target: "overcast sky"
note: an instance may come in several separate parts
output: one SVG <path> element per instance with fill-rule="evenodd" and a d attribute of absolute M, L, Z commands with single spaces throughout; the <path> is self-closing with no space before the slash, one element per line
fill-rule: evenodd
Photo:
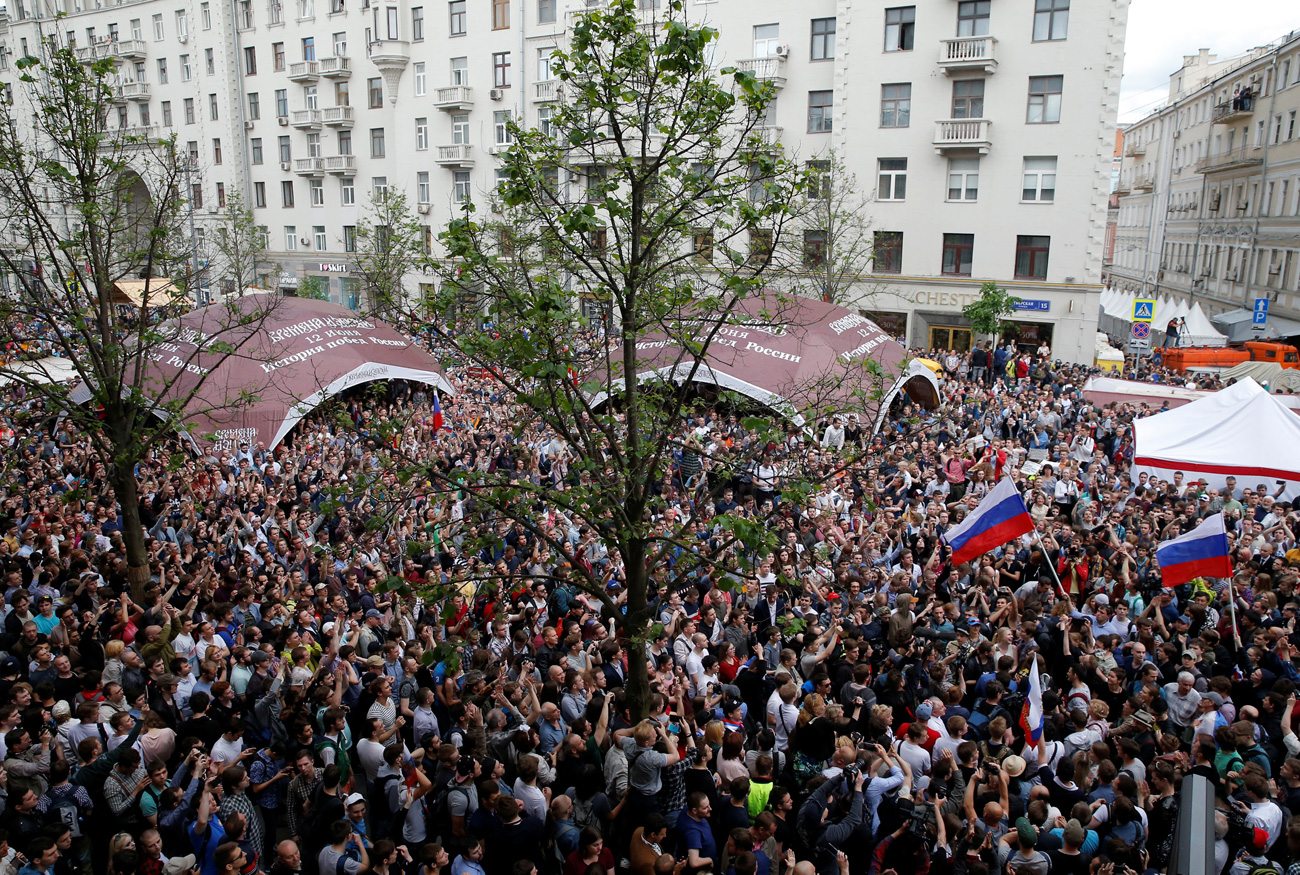
<path fill-rule="evenodd" d="M 1129 13 L 1119 119 L 1122 124 L 1138 120 L 1167 100 L 1169 74 L 1180 68 L 1183 55 L 1196 53 L 1199 48 L 1206 47 L 1221 60 L 1238 55 L 1256 46 L 1270 43 L 1294 29 L 1300 29 L 1300 7 L 1292 0 L 1241 0 L 1237 3 L 1225 3 L 1221 0 L 1132 0 Z"/>

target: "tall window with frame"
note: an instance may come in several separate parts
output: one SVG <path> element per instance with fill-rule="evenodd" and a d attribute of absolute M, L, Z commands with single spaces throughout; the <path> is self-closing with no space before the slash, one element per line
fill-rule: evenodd
<path fill-rule="evenodd" d="M 288 163 L 291 159 L 291 138 L 287 135 L 282 135 L 278 137 L 278 146 L 279 160 L 283 163 Z"/>
<path fill-rule="evenodd" d="M 287 94 L 287 89 L 276 89 L 275 94 L 276 114 L 278 118 L 284 118 L 288 116 L 289 112 Z"/>
<path fill-rule="evenodd" d="M 337 143 L 339 155 L 348 156 L 353 154 L 352 147 L 352 135 L 350 130 L 340 130 L 337 135 Z"/>
<path fill-rule="evenodd" d="M 809 92 L 807 129 L 809 133 L 831 133 L 833 124 L 833 91 L 829 90 Z"/>
<path fill-rule="evenodd" d="M 461 57 L 455 57 L 450 59 L 450 84 L 454 86 L 465 86 L 469 85 L 468 78 L 468 58 L 463 56 Z"/>
<path fill-rule="evenodd" d="M 324 184 L 323 179 L 309 179 L 310 198 L 312 207 L 320 208 L 325 206 L 324 195 Z M 323 246 L 318 246 L 318 248 L 323 248 Z"/>
<path fill-rule="evenodd" d="M 511 52 L 498 52 L 492 54 L 493 80 L 494 87 L 500 88 L 509 87 L 510 81 Z"/>
<path fill-rule="evenodd" d="M 909 127 L 910 121 L 911 83 L 897 83 L 882 85 L 881 118 L 881 127 Z"/>
<path fill-rule="evenodd" d="M 282 207 L 292 207 L 295 205 L 294 186 L 292 180 L 286 180 L 281 182 L 282 196 Z"/>
<path fill-rule="evenodd" d="M 384 128 L 374 128 L 370 130 L 370 150 L 372 158 L 381 158 L 385 157 L 385 133 Z"/>
<path fill-rule="evenodd" d="M 1061 110 L 1063 87 L 1063 76 L 1030 77 L 1026 123 L 1033 124 L 1059 123 Z"/>
<path fill-rule="evenodd" d="M 327 251 L 327 236 L 325 226 L 313 226 L 313 237 L 316 251 Z M 313 180 L 313 182 L 324 182 L 321 180 Z"/>
<path fill-rule="evenodd" d="M 412 23 L 412 41 L 417 42 L 423 41 L 425 37 L 424 28 L 424 11 L 423 7 L 415 7 L 411 9 Z"/>
<path fill-rule="evenodd" d="M 255 165 L 261 165 L 263 162 L 263 142 L 262 138 L 250 138 L 251 159 L 251 163 Z"/>
<path fill-rule="evenodd" d="M 311 110 L 319 109 L 319 99 L 317 86 L 313 85 L 308 85 L 303 87 L 305 108 Z"/>
<path fill-rule="evenodd" d="M 385 7 L 386 38 L 390 40 L 396 40 L 400 38 L 399 25 L 399 9 L 395 6 Z"/>
<path fill-rule="evenodd" d="M 908 51 L 913 50 L 915 34 L 916 6 L 911 6 L 890 8 L 885 10 L 885 43 L 884 48 L 885 52 Z"/>
<path fill-rule="evenodd" d="M 298 245 L 297 241 L 296 226 L 286 225 L 284 228 L 285 251 L 297 251 Z"/>
<path fill-rule="evenodd" d="M 421 171 L 417 173 L 417 199 L 419 204 L 429 204 L 431 201 L 431 194 L 430 175 L 428 171 Z"/>
<path fill-rule="evenodd" d="M 810 60 L 815 61 L 835 59 L 836 18 L 835 17 L 811 19 L 811 33 Z"/>
<path fill-rule="evenodd" d="M 1017 235 L 1015 270 L 1015 278 L 1020 279 L 1045 280 L 1047 276 L 1048 258 L 1051 237 L 1034 235 Z"/>
<path fill-rule="evenodd" d="M 254 204 L 255 208 L 266 208 L 265 182 L 255 182 L 253 186 L 254 190 Z"/>
<path fill-rule="evenodd" d="M 340 201 L 343 206 L 354 206 L 356 202 L 354 180 L 351 178 L 344 178 L 340 180 Z M 355 247 L 351 248 L 346 251 L 354 251 Z"/>
<path fill-rule="evenodd" d="M 537 13 L 537 19 L 538 23 L 552 23 L 556 21 L 556 12 L 557 0 L 538 0 Z"/>
<path fill-rule="evenodd" d="M 273 70 L 279 72 L 286 70 L 286 55 L 283 42 L 277 42 L 272 44 L 273 61 Z"/>
<path fill-rule="evenodd" d="M 427 117 L 420 117 L 415 120 L 416 140 L 416 151 L 425 151 L 429 148 L 428 131 L 428 121 Z"/>
<path fill-rule="evenodd" d="M 873 235 L 873 249 L 872 270 L 873 274 L 900 274 L 903 249 L 903 232 L 891 231 L 875 231 Z"/>
<path fill-rule="evenodd" d="M 494 127 L 494 141 L 497 146 L 507 146 L 513 143 L 513 136 L 510 130 L 511 110 L 503 110 L 501 111 L 495 111 L 493 115 Z"/>
<path fill-rule="evenodd" d="M 465 203 L 470 201 L 472 195 L 470 173 L 469 171 L 454 171 L 453 176 L 453 200 L 457 203 Z"/>
<path fill-rule="evenodd" d="M 971 276 L 972 269 L 974 234 L 946 233 L 943 235 L 942 274 L 950 276 Z"/>
<path fill-rule="evenodd" d="M 427 81 L 426 62 L 414 62 L 413 67 L 415 93 L 418 97 L 427 95 Z"/>
<path fill-rule="evenodd" d="M 369 108 L 382 108 L 383 104 L 383 79 L 380 77 L 374 77 L 367 80 L 367 88 Z"/>
<path fill-rule="evenodd" d="M 753 58 L 765 58 L 774 56 L 780 43 L 779 24 L 765 24 L 753 26 Z"/>
<path fill-rule="evenodd" d="M 808 270 L 815 270 L 824 266 L 826 262 L 828 243 L 828 236 L 827 231 L 820 229 L 805 229 L 803 233 L 803 248 L 802 257 L 803 267 Z"/>
<path fill-rule="evenodd" d="M 302 57 L 304 61 L 316 61 L 315 42 L 315 37 L 306 37 L 301 40 L 302 50 Z"/>
<path fill-rule="evenodd" d="M 188 54 L 183 54 L 179 56 L 182 80 L 186 82 L 191 81 L 192 77 L 192 68 Z"/>
<path fill-rule="evenodd" d="M 951 119 L 983 119 L 985 83 L 982 78 L 972 80 L 960 80 L 953 82 L 953 93 Z"/>
<path fill-rule="evenodd" d="M 322 152 L 321 135 L 317 132 L 308 132 L 307 138 L 308 153 L 309 157 L 317 158 L 322 157 Z"/>
<path fill-rule="evenodd" d="M 978 194 L 979 166 L 981 160 L 977 157 L 949 158 L 947 201 L 964 201 L 973 202 L 977 200 Z"/>
<path fill-rule="evenodd" d="M 958 3 L 957 28 L 957 37 L 985 36 L 989 34 L 990 11 L 991 4 L 990 0 L 964 0 Z"/>
<path fill-rule="evenodd" d="M 878 162 L 878 183 L 876 195 L 876 201 L 902 201 L 906 199 L 907 183 L 907 170 L 908 158 L 881 158 Z"/>
<path fill-rule="evenodd" d="M 1022 201 L 1041 203 L 1054 201 L 1057 161 L 1056 157 L 1025 157 L 1022 189 Z"/>
<path fill-rule="evenodd" d="M 1068 25 L 1070 0 L 1035 0 L 1035 7 L 1033 27 L 1033 41 L 1044 41 L 1065 40 L 1068 35 Z"/>
<path fill-rule="evenodd" d="M 491 0 L 492 4 L 492 30 L 498 30 L 508 29 L 510 25 L 509 0 Z"/>
<path fill-rule="evenodd" d="M 342 80 L 335 83 L 335 105 L 341 107 L 346 106 L 350 106 L 350 86 L 348 80 Z"/>
<path fill-rule="evenodd" d="M 244 71 L 246 76 L 256 75 L 257 71 L 256 56 L 256 47 L 252 46 L 244 47 Z"/>
<path fill-rule="evenodd" d="M 356 226 L 343 226 L 343 243 L 345 252 L 356 252 Z"/>
<path fill-rule="evenodd" d="M 454 37 L 457 36 L 462 36 L 467 33 L 466 10 L 466 0 L 452 0 L 449 4 L 449 35 Z"/>
<path fill-rule="evenodd" d="M 335 32 L 332 37 L 333 49 L 334 56 L 338 58 L 347 57 L 348 53 L 347 42 L 347 31 Z"/>
<path fill-rule="evenodd" d="M 463 145 L 469 143 L 469 116 L 465 114 L 452 115 L 452 133 L 454 145 Z"/>
<path fill-rule="evenodd" d="M 268 23 L 271 25 L 280 25 L 284 22 L 282 0 L 269 0 L 268 17 Z"/>

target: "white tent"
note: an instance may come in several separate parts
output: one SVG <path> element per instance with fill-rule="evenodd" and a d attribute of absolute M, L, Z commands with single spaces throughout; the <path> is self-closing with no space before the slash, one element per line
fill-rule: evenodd
<path fill-rule="evenodd" d="M 1190 311 L 1189 310 L 1186 300 L 1179 298 L 1174 305 L 1174 311 L 1170 318 L 1177 319 L 1186 317 Z"/>
<path fill-rule="evenodd" d="M 78 373 L 74 364 L 70 359 L 57 357 L 47 357 L 43 359 L 16 361 L 0 369 L 0 386 L 5 386 L 12 382 L 19 382 L 45 384 L 64 382 L 77 379 Z"/>
<path fill-rule="evenodd" d="M 1239 489 L 1265 483 L 1270 492 L 1284 483 L 1283 499 L 1292 500 L 1300 496 L 1300 418 L 1270 395 L 1252 379 L 1246 378 L 1230 387 L 1170 411 L 1135 421 L 1134 476 L 1144 471 L 1150 475 L 1172 481 L 1175 472 L 1183 472 L 1186 481 L 1204 478 L 1214 489 L 1224 487 L 1226 476 L 1235 476 Z"/>
<path fill-rule="evenodd" d="M 1166 296 L 1162 296 L 1157 301 L 1154 313 L 1154 317 L 1152 326 L 1153 330 L 1163 331 L 1165 327 L 1171 318 L 1174 311 L 1170 299 Z"/>
<path fill-rule="evenodd" d="M 1186 316 L 1186 330 L 1181 341 L 1183 346 L 1224 346 L 1227 342 L 1227 337 L 1216 329 L 1197 302 L 1193 304 L 1190 311 Z"/>

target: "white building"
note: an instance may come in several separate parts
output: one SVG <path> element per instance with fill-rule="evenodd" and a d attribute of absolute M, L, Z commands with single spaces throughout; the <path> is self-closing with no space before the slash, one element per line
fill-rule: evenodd
<path fill-rule="evenodd" d="M 833 147 L 877 202 L 870 207 L 878 254 L 872 273 L 859 284 L 856 305 L 915 346 L 966 347 L 971 336 L 960 310 L 988 279 L 1024 299 L 1019 340 L 1036 345 L 1047 339 L 1062 358 L 1091 361 L 1128 0 L 937 0 L 894 6 L 823 0 L 802 4 L 757 0 L 739 7 L 715 0 L 686 0 L 686 15 L 719 28 L 718 63 L 746 66 L 780 87 L 771 119 L 788 154 L 806 161 Z M 323 276 L 333 299 L 357 307 L 360 290 L 349 264 L 349 238 L 373 188 L 400 185 L 436 237 L 462 197 L 487 200 L 509 115 L 538 126 L 560 98 L 546 60 L 572 23 L 576 0 L 201 0 L 10 0 L 0 80 L 14 81 L 13 57 L 38 50 L 40 34 L 57 33 L 87 52 L 115 52 L 124 84 L 116 123 L 176 133 L 197 157 L 196 196 L 201 218 L 215 214 L 229 193 L 240 191 L 271 239 L 272 256 L 290 277 Z"/>
<path fill-rule="evenodd" d="M 1199 304 L 1210 315 L 1251 308 L 1256 297 L 1270 299 L 1270 321 L 1281 336 L 1300 332 L 1300 251 L 1300 35 L 1299 31 L 1238 57 L 1219 62 L 1206 48 L 1184 58 L 1183 66 L 1171 75 L 1168 105 L 1124 130 L 1124 161 L 1119 183 L 1120 207 L 1111 277 L 1115 288 Z M 1249 338 L 1249 325 L 1242 325 L 1232 339 Z"/>

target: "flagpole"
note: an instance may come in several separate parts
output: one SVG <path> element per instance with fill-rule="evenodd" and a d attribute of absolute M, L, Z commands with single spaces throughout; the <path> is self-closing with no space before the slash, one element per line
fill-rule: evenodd
<path fill-rule="evenodd" d="M 1230 574 L 1227 579 L 1228 581 L 1228 590 L 1230 598 L 1229 610 L 1230 611 L 1235 643 L 1238 650 L 1240 650 L 1242 644 L 1236 615 L 1235 592 L 1233 585 L 1233 579 Z"/>
<path fill-rule="evenodd" d="M 1036 542 L 1042 551 L 1054 578 L 1058 591 L 1062 594 L 1068 597 L 1068 593 L 1066 593 L 1058 574 L 1055 568 L 1055 564 L 1051 560 L 1050 554 L 1042 543 L 1041 536 L 1035 527 L 1034 533 Z"/>

